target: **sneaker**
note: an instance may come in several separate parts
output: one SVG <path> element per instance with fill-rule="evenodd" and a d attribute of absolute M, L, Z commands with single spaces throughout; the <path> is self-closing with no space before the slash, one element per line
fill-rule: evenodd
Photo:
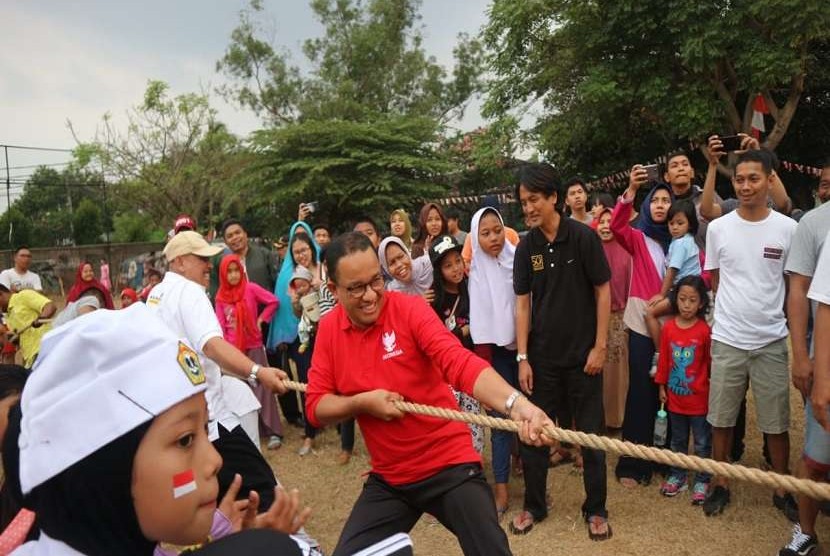
<path fill-rule="evenodd" d="M 313 452 L 311 446 L 305 444 L 300 447 L 298 451 L 298 455 L 302 457 L 306 456 Z"/>
<path fill-rule="evenodd" d="M 675 475 L 671 475 L 665 483 L 661 486 L 660 493 L 665 496 L 669 497 L 673 497 L 687 490 L 688 486 L 685 477 Z"/>
<path fill-rule="evenodd" d="M 267 445 L 267 450 L 275 450 L 279 449 L 282 445 L 282 437 L 275 435 L 269 437 Z"/>
<path fill-rule="evenodd" d="M 773 505 L 783 513 L 787 519 L 793 523 L 799 523 L 799 516 L 798 505 L 794 497 L 789 493 L 787 493 L 783 496 L 778 496 L 777 494 L 773 494 Z"/>
<path fill-rule="evenodd" d="M 649 371 L 649 375 L 652 379 L 656 376 L 659 357 L 659 352 L 655 352 L 652 359 L 651 366 Z"/>
<path fill-rule="evenodd" d="M 703 504 L 703 509 L 706 516 L 713 516 L 721 514 L 730 502 L 730 490 L 722 486 L 715 486 L 708 495 Z"/>
<path fill-rule="evenodd" d="M 698 506 L 703 504 L 706 498 L 708 491 L 709 483 L 699 482 L 695 482 L 693 487 L 691 501 L 692 505 Z"/>
<path fill-rule="evenodd" d="M 818 546 L 818 540 L 816 536 L 803 533 L 799 524 L 796 523 L 793 529 L 792 537 L 789 543 L 782 548 L 778 553 L 779 556 L 806 556 L 814 551 Z"/>

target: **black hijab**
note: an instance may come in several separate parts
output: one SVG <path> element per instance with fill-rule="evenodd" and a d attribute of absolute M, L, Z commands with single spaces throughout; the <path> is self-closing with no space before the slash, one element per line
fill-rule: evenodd
<path fill-rule="evenodd" d="M 34 489 L 26 499 L 27 505 L 36 512 L 40 529 L 51 538 L 62 542 L 87 556 L 151 556 L 157 544 L 145 538 L 141 531 L 133 503 L 132 489 L 133 461 L 139 445 L 153 421 L 148 421 L 108 444 Z"/>

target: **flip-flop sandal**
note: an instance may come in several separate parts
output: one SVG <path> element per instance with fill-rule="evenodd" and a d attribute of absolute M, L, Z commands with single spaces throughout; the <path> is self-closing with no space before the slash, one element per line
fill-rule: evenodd
<path fill-rule="evenodd" d="M 509 527 L 511 532 L 516 535 L 526 535 L 532 530 L 535 523 L 533 516 L 528 511 L 523 511 L 511 520 Z M 516 523 L 516 519 L 521 519 L 521 524 L 517 526 Z"/>
<path fill-rule="evenodd" d="M 612 529 L 607 519 L 607 518 L 597 515 L 587 517 L 587 519 L 589 538 L 593 541 L 602 541 L 611 539 L 613 534 Z M 607 530 L 603 533 L 595 533 L 591 526 L 602 525 L 603 523 Z"/>
<path fill-rule="evenodd" d="M 570 463 L 574 461 L 574 456 L 569 450 L 560 448 L 554 451 L 551 455 L 549 459 L 549 468 L 553 468 Z"/>
<path fill-rule="evenodd" d="M 496 508 L 497 512 L 498 522 L 501 523 L 506 515 L 509 509 L 509 506 L 499 507 Z"/>

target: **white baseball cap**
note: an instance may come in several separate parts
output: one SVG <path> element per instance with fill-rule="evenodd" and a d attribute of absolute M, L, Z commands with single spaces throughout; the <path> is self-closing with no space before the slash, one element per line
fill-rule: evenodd
<path fill-rule="evenodd" d="M 44 336 L 36 364 L 23 392 L 21 401 L 22 417 L 19 442 L 21 488 L 25 494 L 106 445 L 182 401 L 206 389 L 206 378 L 196 353 L 184 340 L 180 340 L 149 308 L 139 303 L 120 311 L 99 310 L 80 317 L 67 326 L 57 328 Z"/>
<path fill-rule="evenodd" d="M 186 230 L 176 234 L 166 245 L 163 252 L 168 262 L 180 256 L 191 254 L 198 256 L 212 257 L 223 251 L 222 247 L 218 246 L 213 246 L 206 241 L 202 235 L 197 232 L 190 230 Z"/>

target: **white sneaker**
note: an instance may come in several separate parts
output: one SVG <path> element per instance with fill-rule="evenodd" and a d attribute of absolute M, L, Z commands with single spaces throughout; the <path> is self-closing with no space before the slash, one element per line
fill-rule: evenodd
<path fill-rule="evenodd" d="M 275 450 L 279 449 L 282 445 L 282 438 L 276 435 L 269 436 L 269 439 L 267 445 L 267 450 Z"/>

